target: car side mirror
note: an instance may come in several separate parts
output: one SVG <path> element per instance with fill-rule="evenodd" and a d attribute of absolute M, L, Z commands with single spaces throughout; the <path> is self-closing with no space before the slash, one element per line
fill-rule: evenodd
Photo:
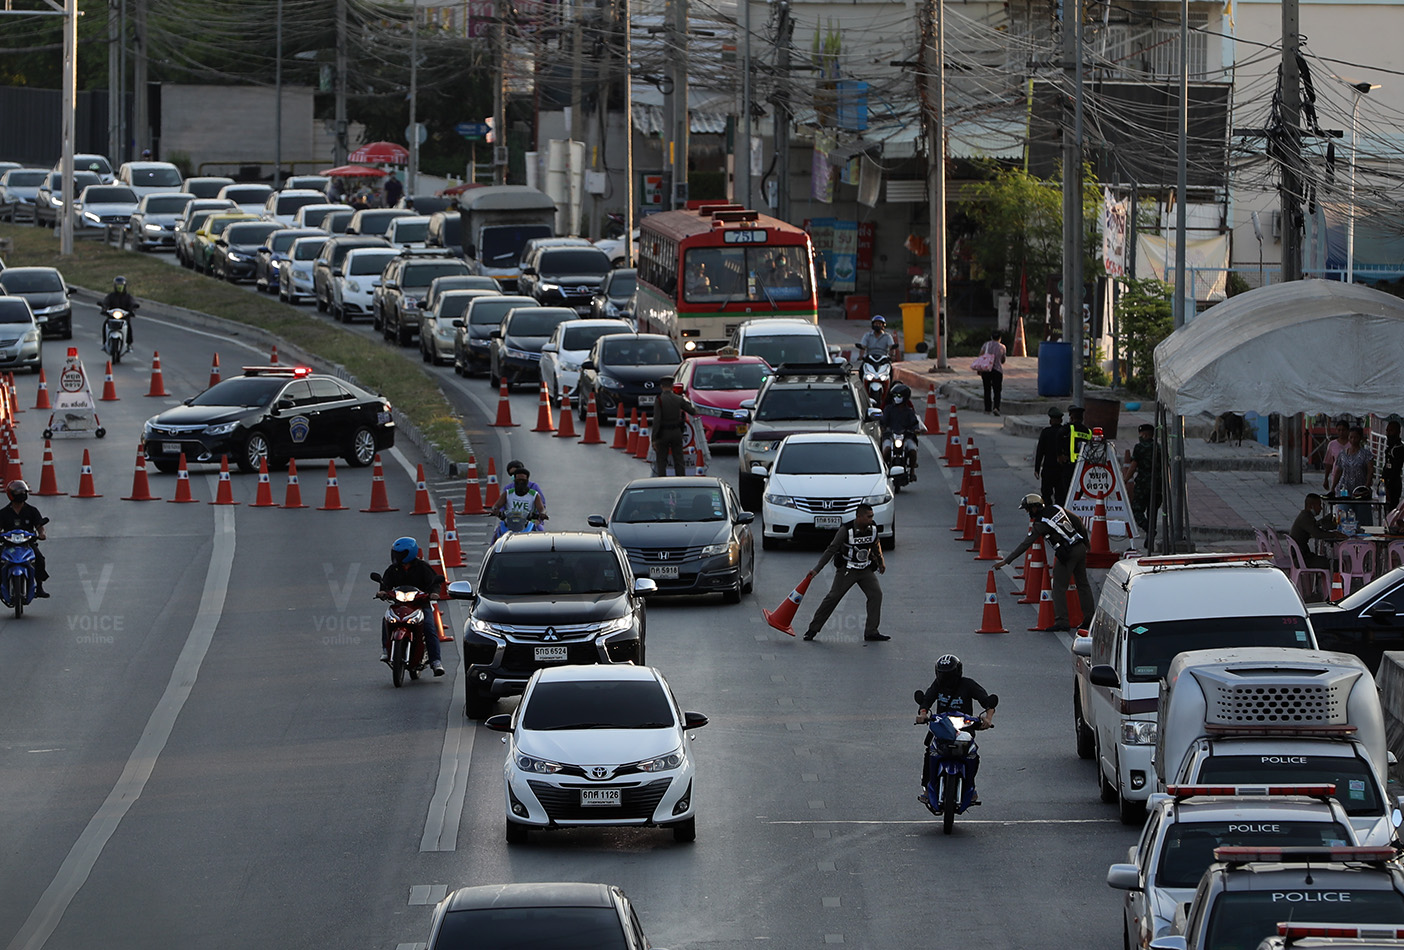
<path fill-rule="evenodd" d="M 261 246 L 256 253 L 268 255 L 273 253 L 272 248 L 267 246 Z"/>
<path fill-rule="evenodd" d="M 550 343 L 543 345 L 541 352 L 544 353 L 554 353 L 558 352 L 558 347 L 554 344 Z"/>
<path fill-rule="evenodd" d="M 1185 937 L 1180 935 L 1166 935 L 1151 941 L 1149 945 L 1150 950 L 1187 950 L 1187 942 Z"/>
<path fill-rule="evenodd" d="M 1108 885 L 1115 889 L 1136 892 L 1142 891 L 1139 875 L 1139 868 L 1133 864 L 1114 864 L 1109 867 L 1106 880 Z"/>
<path fill-rule="evenodd" d="M 66 288 L 66 294 L 70 296 L 76 292 L 76 288 L 70 286 Z"/>
<path fill-rule="evenodd" d="M 755 513 L 747 511 L 743 512 L 740 512 L 734 520 L 736 524 L 750 524 L 754 522 L 755 518 Z"/>
<path fill-rule="evenodd" d="M 750 412 L 745 409 L 740 409 L 733 411 L 733 420 L 739 422 L 747 422 L 750 418 Z"/>
<path fill-rule="evenodd" d="M 906 471 L 905 466 L 899 465 L 894 465 L 889 469 L 888 474 L 890 478 L 895 478 L 904 475 Z"/>
<path fill-rule="evenodd" d="M 1090 636 L 1077 636 L 1072 639 L 1071 651 L 1075 656 L 1086 657 L 1090 657 L 1092 652 L 1092 641 Z"/>
<path fill-rule="evenodd" d="M 456 319 L 451 322 L 451 326 L 455 328 L 462 328 L 466 326 L 465 322 L 461 319 Z"/>
<path fill-rule="evenodd" d="M 1109 665 L 1102 664 L 1092 666 L 1089 672 L 1089 680 L 1092 685 L 1111 688 L 1119 688 L 1121 683 L 1115 668 Z"/>
<path fill-rule="evenodd" d="M 417 309 L 423 310 L 428 309 L 427 305 L 425 300 L 419 300 L 415 305 Z"/>
<path fill-rule="evenodd" d="M 467 581 L 456 581 L 448 584 L 448 591 L 450 599 L 461 600 L 473 600 L 475 596 L 471 582 Z"/>
<path fill-rule="evenodd" d="M 342 270 L 338 268 L 332 271 L 332 276 L 337 277 L 341 277 L 345 275 Z"/>
<path fill-rule="evenodd" d="M 758 462 L 751 465 L 751 474 L 764 478 L 768 477 L 769 471 L 764 464 Z"/>
<path fill-rule="evenodd" d="M 476 257 L 476 246 L 470 243 L 462 246 L 464 254 L 469 257 Z"/>
<path fill-rule="evenodd" d="M 869 408 L 867 415 L 870 421 L 880 421 L 882 417 L 882 411 L 877 408 Z"/>
<path fill-rule="evenodd" d="M 369 576 L 372 581 L 378 583 L 382 582 L 382 575 L 378 572 L 371 572 Z"/>
<path fill-rule="evenodd" d="M 588 359 L 582 362 L 581 367 L 582 370 L 590 370 L 592 371 L 597 370 L 597 366 L 595 362 Z"/>
<path fill-rule="evenodd" d="M 502 333 L 500 329 L 491 330 L 490 337 L 493 339 L 502 339 Z"/>
<path fill-rule="evenodd" d="M 295 401 L 289 397 L 285 397 L 278 400 L 276 408 L 280 410 L 289 410 L 295 408 Z"/>
<path fill-rule="evenodd" d="M 648 596 L 657 593 L 658 589 L 657 582 L 650 578 L 635 577 L 633 587 L 635 593 L 644 596 Z"/>
<path fill-rule="evenodd" d="M 533 267 L 524 267 L 522 270 L 522 274 L 525 276 L 534 276 L 537 274 L 537 270 Z"/>
<path fill-rule="evenodd" d="M 483 721 L 483 725 L 490 730 L 501 732 L 512 732 L 512 714 L 496 714 Z"/>
<path fill-rule="evenodd" d="M 756 398 L 749 398 L 740 402 L 740 408 L 748 410 L 756 408 Z"/>
<path fill-rule="evenodd" d="M 684 729 L 693 729 L 700 728 L 708 724 L 709 719 L 706 715 L 693 711 L 684 711 Z"/>
<path fill-rule="evenodd" d="M 1390 603 L 1386 602 L 1380 602 L 1371 607 L 1367 613 L 1369 617 L 1373 622 L 1384 625 L 1393 624 L 1397 616 L 1396 608 Z"/>
<path fill-rule="evenodd" d="M 388 289 L 399 289 L 400 286 L 398 282 L 394 281 L 384 281 L 382 285 Z"/>
<path fill-rule="evenodd" d="M 587 525 L 592 527 L 603 528 L 607 527 L 607 522 L 604 516 L 597 514 L 592 514 L 587 517 Z"/>
<path fill-rule="evenodd" d="M 357 235 L 359 232 L 355 229 L 348 226 L 343 233 L 350 235 Z"/>

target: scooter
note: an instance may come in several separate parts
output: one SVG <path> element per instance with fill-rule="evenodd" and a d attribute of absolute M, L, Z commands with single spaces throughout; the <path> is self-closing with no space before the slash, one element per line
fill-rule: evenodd
<path fill-rule="evenodd" d="M 426 644 L 423 640 L 432 610 L 429 593 L 412 586 L 401 586 L 388 591 L 378 591 L 375 597 L 389 601 L 382 623 L 389 627 L 390 656 L 388 662 L 391 669 L 392 683 L 397 688 L 402 686 L 405 673 L 409 673 L 411 679 L 417 679 L 428 664 Z M 383 577 L 378 573 L 371 573 L 370 578 L 378 584 Z"/>
<path fill-rule="evenodd" d="M 131 315 L 129 311 L 121 309 L 113 309 L 102 312 L 104 316 L 103 331 L 103 349 L 114 364 L 120 363 L 121 356 L 128 348 L 127 341 L 128 321 Z"/>
<path fill-rule="evenodd" d="M 500 520 L 491 540 L 493 542 L 510 533 L 535 532 L 543 532 L 545 529 L 541 519 L 526 512 L 505 512 L 499 516 Z"/>
<path fill-rule="evenodd" d="M 859 365 L 860 378 L 863 386 L 868 393 L 870 404 L 879 407 L 886 405 L 888 390 L 892 383 L 892 363 L 888 354 L 869 353 L 864 355 Z"/>
<path fill-rule="evenodd" d="M 931 739 L 927 752 L 930 761 L 927 786 L 921 800 L 932 814 L 943 818 L 943 832 L 948 835 L 952 833 L 955 817 L 973 806 L 974 787 L 965 780 L 969 763 L 979 752 L 972 733 L 992 727 L 993 709 L 986 709 L 980 717 L 974 718 L 950 710 L 918 715 L 914 724 L 926 724 L 931 734 Z M 919 705 L 923 699 L 923 692 L 917 689 L 913 697 Z"/>
<path fill-rule="evenodd" d="M 22 618 L 25 607 L 33 601 L 37 587 L 35 576 L 35 564 L 36 554 L 33 543 L 39 539 L 37 534 L 21 528 L 13 528 L 0 535 L 0 601 L 8 608 L 13 609 L 15 618 Z M 42 523 L 48 523 L 47 517 Z"/>
<path fill-rule="evenodd" d="M 900 491 L 902 487 L 916 480 L 917 445 L 916 436 L 926 431 L 923 424 L 916 430 L 901 432 L 885 431 L 882 436 L 882 448 L 885 466 L 890 470 L 897 466 L 901 472 L 892 475 L 894 491 Z"/>

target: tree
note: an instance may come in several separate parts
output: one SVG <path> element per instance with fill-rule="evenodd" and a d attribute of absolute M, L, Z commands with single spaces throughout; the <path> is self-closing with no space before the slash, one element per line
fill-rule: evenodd
<path fill-rule="evenodd" d="M 1157 279 L 1133 279 L 1127 281 L 1116 306 L 1117 318 L 1123 351 L 1122 364 L 1125 375 L 1127 389 L 1144 395 L 1153 393 L 1155 388 L 1153 358 L 1154 348 L 1173 331 L 1173 320 L 1171 296 L 1173 291 L 1169 285 Z"/>

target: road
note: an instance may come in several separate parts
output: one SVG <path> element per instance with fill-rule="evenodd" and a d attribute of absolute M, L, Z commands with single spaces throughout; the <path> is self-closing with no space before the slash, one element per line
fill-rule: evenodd
<path fill-rule="evenodd" d="M 426 939 L 431 903 L 448 888 L 509 880 L 602 880 L 625 887 L 656 946 L 894 947 L 924 944 L 941 927 L 982 948 L 1118 946 L 1119 900 L 1102 879 L 1135 837 L 1096 796 L 1092 766 L 1073 755 L 1066 640 L 1025 630 L 1035 613 L 1002 598 L 1007 635 L 978 635 L 986 569 L 952 539 L 953 486 L 928 440 L 921 481 L 899 496 L 899 541 L 883 580 L 885 644 L 863 644 L 860 595 L 841 605 L 817 642 L 794 641 L 764 626 L 759 607 L 774 607 L 817 559 L 817 550 L 759 550 L 756 593 L 737 606 L 656 598 L 649 606 L 650 658 L 668 677 L 682 704 L 712 717 L 697 734 L 699 841 L 679 846 L 665 831 L 619 830 L 535 834 L 526 847 L 504 844 L 501 738 L 461 718 L 462 669 L 455 649 L 444 650 L 449 675 L 393 689 L 377 657 L 378 612 L 366 574 L 384 566 L 390 541 L 407 532 L 423 539 L 434 518 L 412 517 L 414 452 L 406 440 L 385 462 L 393 513 L 367 514 L 370 473 L 337 466 L 345 512 L 320 512 L 326 463 L 299 464 L 306 510 L 250 509 L 256 479 L 234 476 L 236 507 L 125 502 L 142 420 L 204 387 L 215 349 L 227 372 L 262 351 L 158 317 L 156 307 L 137 324 L 142 354 L 159 348 L 169 399 L 145 398 L 150 365 L 128 359 L 113 372 L 121 401 L 98 404 L 108 438 L 54 441 L 59 488 L 74 493 L 83 449 L 91 450 L 99 499 L 34 498 L 52 522 L 46 547 L 55 595 L 18 620 L 0 619 L 8 685 L 0 696 L 0 938 L 18 948 L 409 947 Z M 996 730 L 982 735 L 981 807 L 961 818 L 950 838 L 915 800 L 921 741 L 909 695 L 927 684 L 935 657 L 952 650 L 1001 701 Z M 485 382 L 435 370 L 467 417 L 480 460 L 522 457 L 550 496 L 554 530 L 585 525 L 645 463 L 527 430 L 535 420 L 536 394 L 512 396 L 516 430 L 486 428 L 497 399 Z M 976 434 L 1004 548 L 1018 533 L 998 520 L 1028 487 L 1022 444 L 975 418 L 961 423 Z M 43 414 L 29 410 L 20 428 L 26 477 L 37 486 Z M 76 344 L 100 381 L 96 312 L 75 307 Z M 488 528 L 484 518 L 459 521 L 468 563 L 479 562 Z M 462 501 L 463 482 L 434 480 L 435 503 Z M 197 499 L 214 498 L 213 469 L 191 475 Z M 735 479 L 735 454 L 717 453 L 712 471 Z M 49 340 L 46 364 L 55 379 L 65 344 Z M 34 379 L 19 378 L 20 405 L 34 405 Z M 170 499 L 175 480 L 152 474 L 153 492 Z M 827 572 L 799 611 L 802 624 L 818 601 Z M 466 617 L 458 603 L 449 609 L 456 628 Z"/>

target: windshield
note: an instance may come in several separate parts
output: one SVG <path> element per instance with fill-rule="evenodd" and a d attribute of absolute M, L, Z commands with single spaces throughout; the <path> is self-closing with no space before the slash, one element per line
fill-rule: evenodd
<path fill-rule="evenodd" d="M 132 185 L 138 187 L 165 187 L 180 186 L 182 182 L 179 170 L 173 167 L 156 167 L 133 167 L 128 169 Z"/>
<path fill-rule="evenodd" d="M 691 382 L 692 387 L 698 390 L 714 391 L 758 390 L 769 371 L 768 367 L 759 363 L 738 363 L 698 365 L 694 371 Z"/>
<path fill-rule="evenodd" d="M 8 294 L 41 293 L 62 293 L 67 290 L 57 271 L 49 270 L 17 271 L 13 269 L 0 272 L 0 286 Z"/>
<path fill-rule="evenodd" d="M 554 551 L 506 551 L 491 557 L 484 572 L 481 593 L 503 596 L 620 593 L 625 592 L 625 581 L 621 573 L 618 559 L 609 551 L 558 552 Z"/>
<path fill-rule="evenodd" d="M 1404 568 L 1396 568 L 1354 592 L 1339 602 L 1341 608 L 1349 610 L 1357 610 L 1372 604 L 1383 595 L 1397 589 L 1404 580 Z M 1394 598 L 1386 598 L 1385 601 L 1396 607 L 1400 613 L 1404 615 L 1404 591 L 1400 591 Z"/>
<path fill-rule="evenodd" d="M 525 730 L 559 730 L 589 728 L 641 729 L 650 728 L 668 728 L 675 725 L 674 714 L 665 691 L 658 681 L 611 681 L 543 682 L 536 685 L 525 705 L 521 726 Z"/>
<path fill-rule="evenodd" d="M 691 522 L 714 522 L 726 520 L 725 506 L 720 487 L 697 486 L 699 487 L 667 488 L 642 487 L 626 490 L 619 500 L 611 520 L 617 523 Z"/>
<path fill-rule="evenodd" d="M 448 293 L 441 296 L 437 303 L 437 316 L 446 319 L 454 319 L 461 318 L 476 295 L 472 293 L 458 292 L 460 293 Z"/>
<path fill-rule="evenodd" d="M 325 203 L 326 199 L 323 194 L 315 195 L 283 195 L 276 198 L 275 214 L 282 215 L 292 215 L 300 208 L 311 205 Z"/>
<path fill-rule="evenodd" d="M 1350 816 L 1369 816 L 1383 814 L 1383 808 L 1375 778 L 1366 762 L 1354 756 L 1264 755 L 1211 755 L 1205 758 L 1195 783 L 1221 785 L 1335 784 L 1336 791 L 1333 796 Z"/>
<path fill-rule="evenodd" d="M 588 350 L 599 337 L 607 334 L 620 332 L 622 328 L 619 324 L 601 326 L 572 327 L 564 331 L 560 345 L 562 350 L 583 351 Z"/>
<path fill-rule="evenodd" d="M 427 288 L 435 278 L 467 274 L 467 264 L 454 258 L 438 262 L 407 265 L 402 272 L 400 284 L 405 288 Z"/>
<path fill-rule="evenodd" d="M 420 222 L 406 222 L 398 224 L 394 227 L 394 241 L 401 243 L 425 242 L 428 224 L 427 220 Z"/>
<path fill-rule="evenodd" d="M 1177 822 L 1168 826 L 1163 842 L 1156 878 L 1157 887 L 1191 889 L 1196 887 L 1205 870 L 1214 862 L 1213 849 L 1224 846 L 1293 847 L 1345 846 L 1353 844 L 1353 836 L 1346 828 L 1334 822 L 1272 819 L 1202 822 Z"/>
<path fill-rule="evenodd" d="M 280 229 L 280 225 L 273 223 L 252 222 L 232 225 L 228 228 L 224 236 L 229 244 L 248 245 L 259 245 L 271 234 Z"/>
<path fill-rule="evenodd" d="M 469 320 L 471 325 L 497 325 L 501 323 L 503 318 L 511 309 L 535 305 L 534 299 L 514 297 L 502 297 L 498 298 L 483 298 L 481 302 L 472 305 L 469 312 Z"/>
<path fill-rule="evenodd" d="M 135 204 L 138 200 L 134 192 L 129 188 L 121 186 L 88 187 L 83 193 L 82 198 L 87 203 L 131 203 Z"/>
<path fill-rule="evenodd" d="M 5 324 L 28 323 L 33 323 L 32 312 L 26 302 L 20 298 L 8 301 L 0 299 L 0 322 Z"/>
<path fill-rule="evenodd" d="M 145 198 L 145 209 L 148 213 L 171 214 L 180 213 L 192 199 L 187 195 L 154 195 Z"/>
<path fill-rule="evenodd" d="M 593 248 L 548 250 L 541 255 L 538 271 L 542 276 L 554 275 L 575 276 L 602 276 L 610 272 L 611 266 L 610 258 L 604 252 Z"/>
<path fill-rule="evenodd" d="M 320 225 L 331 233 L 339 234 L 345 232 L 351 219 L 356 212 L 351 210 L 330 211 L 322 220 Z"/>
<path fill-rule="evenodd" d="M 632 271 L 615 271 L 609 280 L 607 293 L 610 297 L 615 299 L 628 297 L 634 293 L 637 287 L 636 272 Z"/>
<path fill-rule="evenodd" d="M 807 421 L 854 421 L 860 419 L 857 405 L 851 392 L 847 386 L 816 388 L 771 388 L 756 408 L 756 418 L 760 421 L 788 420 Z"/>
<path fill-rule="evenodd" d="M 744 355 L 761 357 L 773 368 L 785 363 L 825 363 L 830 360 L 824 342 L 817 329 L 813 334 L 796 334 L 769 336 L 747 335 L 743 337 L 741 350 Z"/>
<path fill-rule="evenodd" d="M 191 406 L 235 407 L 266 407 L 287 381 L 275 378 L 237 377 L 219 383 L 191 399 Z"/>
<path fill-rule="evenodd" d="M 686 301 L 697 303 L 804 301 L 813 296 L 808 249 L 804 246 L 746 246 L 695 248 L 687 252 L 684 261 L 684 292 Z"/>
<path fill-rule="evenodd" d="M 34 171 L 25 171 L 13 170 L 6 174 L 5 180 L 8 185 L 20 187 L 38 187 L 43 184 L 46 173 L 42 170 Z"/>
<path fill-rule="evenodd" d="M 275 252 L 287 252 L 298 239 L 311 236 L 303 232 L 293 229 L 280 229 L 269 236 L 267 244 Z"/>
<path fill-rule="evenodd" d="M 872 475 L 882 471 L 875 448 L 871 445 L 847 442 L 833 443 L 801 443 L 785 443 L 775 464 L 775 472 L 782 474 L 813 475 Z"/>
<path fill-rule="evenodd" d="M 471 947 L 475 950 L 523 950 L 527 948 L 588 947 L 592 950 L 628 950 L 617 911 L 612 907 L 497 907 L 447 912 L 444 916 L 436 940 L 436 947 Z"/>
<path fill-rule="evenodd" d="M 112 175 L 111 165 L 105 157 L 98 155 L 80 155 L 74 157 L 76 166 L 81 166 L 84 170 L 101 175 Z"/>
<path fill-rule="evenodd" d="M 1280 885 L 1253 891 L 1234 891 L 1221 893 L 1211 910 L 1202 947 L 1255 949 L 1266 937 L 1276 934 L 1276 924 L 1280 921 L 1304 921 L 1328 923 L 1396 923 L 1404 919 L 1404 896 L 1392 889 L 1368 890 L 1342 887 L 1302 886 L 1302 875 L 1273 875 L 1273 879 L 1286 878 Z M 1388 881 L 1388 877 L 1382 874 L 1377 879 Z"/>
<path fill-rule="evenodd" d="M 528 239 L 551 236 L 551 227 L 547 225 L 486 226 L 482 230 L 481 245 L 478 249 L 478 258 L 487 265 L 499 268 L 509 268 L 517 266 L 523 246 Z"/>
<path fill-rule="evenodd" d="M 246 187 L 226 187 L 220 196 L 234 201 L 238 205 L 256 203 L 262 205 L 271 192 L 271 188 L 266 186 L 250 186 Z"/>
<path fill-rule="evenodd" d="M 364 235 L 383 235 L 388 228 L 391 221 L 397 217 L 408 216 L 409 212 L 401 210 L 387 209 L 379 211 L 357 212 L 360 216 L 357 222 L 358 233 Z"/>
<path fill-rule="evenodd" d="M 198 198 L 214 198 L 218 196 L 221 190 L 230 183 L 225 179 L 207 179 L 193 178 L 186 179 L 182 186 L 185 191 L 194 195 Z"/>
<path fill-rule="evenodd" d="M 617 366 L 642 365 L 668 365 L 680 363 L 681 358 L 671 340 L 634 338 L 607 341 L 604 345 L 603 357 L 609 364 Z"/>
<path fill-rule="evenodd" d="M 79 195 L 87 187 L 100 184 L 100 179 L 96 174 L 89 172 L 74 172 L 74 194 Z M 61 191 L 62 185 L 62 173 L 52 173 L 49 178 L 48 184 L 49 190 L 56 193 Z"/>
<path fill-rule="evenodd" d="M 217 237 L 221 235 L 232 225 L 249 219 L 243 218 L 219 217 L 217 216 L 206 222 L 206 228 L 212 236 Z"/>
<path fill-rule="evenodd" d="M 1129 681 L 1156 683 L 1167 675 L 1170 663 L 1178 653 L 1194 650 L 1254 646 L 1309 648 L 1311 644 L 1305 618 L 1300 616 L 1276 616 L 1272 617 L 1216 617 L 1188 620 L 1166 621 L 1130 626 L 1127 641 L 1127 668 Z"/>
<path fill-rule="evenodd" d="M 512 315 L 505 329 L 506 333 L 514 337 L 549 337 L 559 324 L 576 316 L 572 311 L 545 311 L 524 309 Z"/>
<path fill-rule="evenodd" d="M 385 253 L 360 253 L 347 255 L 350 262 L 348 274 L 360 276 L 382 274 L 387 264 L 396 258 L 397 254 L 393 251 Z"/>
<path fill-rule="evenodd" d="M 325 243 L 326 238 L 313 238 L 294 240 L 291 255 L 294 260 L 301 261 L 312 261 L 317 259 L 319 252 Z"/>

